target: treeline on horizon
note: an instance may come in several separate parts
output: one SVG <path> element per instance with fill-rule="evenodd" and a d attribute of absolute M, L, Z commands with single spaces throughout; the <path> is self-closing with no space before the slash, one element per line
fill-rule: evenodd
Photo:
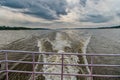
<path fill-rule="evenodd" d="M 0 26 L 0 30 L 30 30 L 32 28 L 20 27 L 14 27 L 4 26 Z"/>
<path fill-rule="evenodd" d="M 4 26 L 0 26 L 0 30 L 49 30 L 46 28 L 33 28 L 21 27 L 16 27 Z"/>
<path fill-rule="evenodd" d="M 111 27 L 100 27 L 97 29 L 109 29 L 116 28 L 120 28 L 120 26 L 113 26 Z"/>
<path fill-rule="evenodd" d="M 27 27 L 10 27 L 10 26 L 0 26 L 0 30 L 50 30 L 49 28 L 27 28 Z M 120 26 L 112 26 L 112 27 L 97 27 L 97 28 L 74 28 L 74 29 L 114 29 L 115 28 L 116 29 L 116 28 L 120 28 Z M 66 29 L 66 28 L 62 28 L 62 29 Z M 68 28 L 67 28 L 68 29 Z"/>

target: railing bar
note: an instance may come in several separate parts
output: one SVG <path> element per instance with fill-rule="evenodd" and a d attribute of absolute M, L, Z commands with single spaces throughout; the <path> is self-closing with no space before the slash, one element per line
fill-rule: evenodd
<path fill-rule="evenodd" d="M 113 78 L 111 77 L 116 78 L 116 77 L 119 78 L 120 76 L 120 75 L 97 75 L 93 74 L 92 77 L 108 77 Z M 91 75 L 89 74 L 62 74 L 65 76 L 80 76 L 91 77 Z"/>
<path fill-rule="evenodd" d="M 89 56 L 120 56 L 120 54 L 105 54 L 101 53 L 97 54 L 89 53 L 85 54 L 81 53 L 62 53 L 60 54 L 52 52 L 44 52 L 46 53 L 42 52 L 43 53 L 37 52 L 27 51 L 23 51 L 9 50 L 0 50 L 0 52 L 8 52 L 19 53 L 20 52 L 21 53 L 32 54 L 32 53 L 37 54 L 44 54 L 57 55 L 63 55 L 61 54 L 68 55 L 76 55 Z"/>
<path fill-rule="evenodd" d="M 2 64 L 1 63 L 4 61 L 0 61 L 0 72 L 0 73 L 4 72 L 2 70 Z"/>
<path fill-rule="evenodd" d="M 91 75 L 94 77 L 107 77 L 116 78 L 120 78 L 120 75 L 98 75 L 95 74 Z M 91 76 L 90 74 L 68 74 L 64 73 L 63 75 L 66 76 L 80 76 L 87 77 L 91 77 Z M 60 73 L 51 73 L 39 72 L 35 72 L 35 74 L 39 74 L 52 75 L 61 75 Z M 25 73 L 31 74 L 33 72 L 27 71 L 22 71 L 12 70 L 8 70 L 8 72 L 12 72 Z"/>
<path fill-rule="evenodd" d="M 61 54 L 50 52 L 42 53 L 38 52 L 24 51 L 7 50 L 0 50 L 1 53 L 2 51 L 5 55 L 5 60 L 1 60 L 0 63 L 5 62 L 5 70 L 0 71 L 0 73 L 5 72 L 6 72 L 6 80 L 8 80 L 9 76 L 9 74 L 8 76 L 9 72 L 25 73 L 32 74 L 32 80 L 35 80 L 35 74 L 39 74 L 52 75 L 61 75 L 61 80 L 63 80 L 63 77 L 66 76 L 80 76 L 91 77 L 91 80 L 93 80 L 93 77 L 108 77 L 113 78 L 111 77 L 116 78 L 120 78 L 120 75 L 105 75 L 93 74 L 93 67 L 120 67 L 120 65 L 114 65 L 98 64 L 94 64 L 93 61 L 93 57 L 96 56 L 120 56 L 120 54 L 97 54 L 89 53 L 85 54 L 81 53 L 61 53 Z M 79 56 L 77 55 L 86 56 L 90 56 L 91 58 L 91 64 L 64 64 L 64 55 L 74 55 Z M 35 62 L 35 54 L 44 54 L 57 55 L 61 55 L 62 63 L 47 63 L 39 62 Z M 68 74 L 63 72 L 64 70 L 63 71 L 64 67 L 63 69 L 64 66 L 89 66 L 90 68 L 91 73 L 89 74 Z M 49 73 L 39 72 L 35 72 L 35 64 L 51 65 L 61 65 L 61 73 Z M 12 70 L 8 70 L 8 63 L 10 62 L 21 63 L 32 64 L 33 68 L 33 70 L 31 71 L 22 71 Z M 26 61 L 20 61 L 8 60 L 8 52 L 13 53 L 19 53 L 32 54 L 32 60 L 33 60 L 32 62 Z"/>
<path fill-rule="evenodd" d="M 93 74 L 92 77 L 105 77 L 116 78 L 120 78 L 120 75 L 99 75 Z M 80 76 L 91 77 L 91 75 L 89 74 L 62 74 L 65 76 Z"/>
<path fill-rule="evenodd" d="M 8 72 L 16 72 L 21 73 L 32 74 L 33 72 L 31 71 L 24 71 L 12 70 L 8 70 Z M 61 73 L 49 73 L 45 72 L 47 73 L 43 72 L 35 72 L 33 73 L 36 74 L 46 74 L 50 75 L 48 74 L 53 75 L 61 75 Z"/>
<path fill-rule="evenodd" d="M 6 80 L 8 80 L 8 61 L 7 63 L 8 57 L 8 53 L 6 51 L 5 56 L 5 67 L 6 71 L 5 69 L 6 73 Z"/>
<path fill-rule="evenodd" d="M 0 72 L 6 72 L 6 70 L 1 70 Z"/>
<path fill-rule="evenodd" d="M 11 60 L 7 60 L 7 62 L 16 63 L 16 62 L 21 63 L 25 63 L 32 64 L 33 62 L 25 61 L 17 61 Z M 35 64 L 39 64 L 52 65 L 60 65 L 62 64 L 56 63 L 49 63 L 39 62 L 35 62 L 33 63 Z"/>
<path fill-rule="evenodd" d="M 32 56 L 33 62 L 32 67 L 33 65 L 33 73 L 32 74 L 33 80 L 35 80 L 35 54 L 33 52 Z"/>
<path fill-rule="evenodd" d="M 90 72 L 91 77 L 91 80 L 93 80 L 93 75 L 92 77 L 93 73 L 93 56 L 91 56 L 91 64 L 90 68 L 91 74 Z"/>
<path fill-rule="evenodd" d="M 100 67 L 120 67 L 120 65 L 113 65 L 99 64 L 91 64 L 93 65 L 89 64 L 62 64 L 65 66 L 87 66 Z M 27 63 L 25 64 L 29 63 L 27 64 L 32 64 L 33 62 L 25 61 L 17 61 L 9 60 L 5 61 L 5 60 L 2 62 L 10 62 L 15 63 L 13 62 L 23 63 Z M 33 64 L 38 64 L 51 65 L 63 65 L 60 63 L 50 63 L 38 62 L 34 62 L 35 63 Z"/>
<path fill-rule="evenodd" d="M 120 78 L 120 75 L 93 75 L 93 77 L 104 77 L 115 78 Z"/>
<path fill-rule="evenodd" d="M 5 60 L 0 60 L 0 64 L 1 63 Z"/>
<path fill-rule="evenodd" d="M 5 71 L 0 71 L 0 73 L 1 73 Z"/>
<path fill-rule="evenodd" d="M 63 73 L 64 69 L 64 55 L 62 53 L 61 59 L 62 63 L 61 68 L 61 80 L 63 80 L 63 75 L 64 71 Z"/>

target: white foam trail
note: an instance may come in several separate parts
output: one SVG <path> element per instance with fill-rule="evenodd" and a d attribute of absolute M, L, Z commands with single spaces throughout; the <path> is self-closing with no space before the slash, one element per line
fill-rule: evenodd
<path fill-rule="evenodd" d="M 86 52 L 87 48 L 87 47 L 90 41 L 91 37 L 91 35 L 87 35 L 90 37 L 88 37 L 84 40 L 81 42 L 84 42 L 84 46 L 82 48 L 83 54 L 86 54 L 87 50 Z M 73 39 L 78 38 L 78 40 L 82 40 L 84 38 L 80 38 L 83 36 L 79 37 L 80 36 L 79 33 L 72 31 L 68 31 L 66 32 L 70 35 L 68 36 L 71 36 L 75 38 Z M 88 65 L 87 57 L 86 56 L 82 56 L 84 60 L 84 64 Z M 88 66 L 86 66 L 88 73 L 91 74 L 91 72 Z M 87 80 L 91 80 L 91 78 L 87 78 Z M 75 33 L 77 34 L 73 36 L 73 33 Z"/>
<path fill-rule="evenodd" d="M 53 44 L 53 48 L 55 51 L 56 49 L 58 53 L 64 52 L 64 48 L 65 46 L 70 47 L 70 42 L 65 39 L 64 38 L 60 33 L 57 33 L 56 37 L 54 42 L 50 42 Z M 43 70 L 45 72 L 51 72 L 49 73 L 54 72 L 52 73 L 56 72 L 54 73 L 58 72 L 56 73 L 61 73 L 61 66 L 57 65 L 51 65 L 53 66 L 49 65 L 44 65 Z M 61 63 L 61 56 L 59 55 L 60 56 L 56 55 L 53 56 L 51 54 L 49 57 L 45 55 L 44 54 L 44 58 L 45 58 L 47 59 L 43 61 L 46 62 L 57 63 Z M 78 59 L 76 56 L 64 56 L 65 60 L 64 58 L 64 63 L 69 64 L 73 64 L 71 63 L 77 64 L 79 63 L 77 63 Z M 80 70 L 75 67 L 67 66 L 69 67 L 64 67 L 64 73 L 76 73 Z M 61 78 L 61 76 L 55 76 L 57 75 L 53 76 L 49 75 L 44 75 L 46 80 L 60 80 Z M 74 76 L 70 76 L 68 77 L 64 77 L 64 80 L 76 80 L 76 77 Z M 70 57 L 72 58 L 69 58 Z"/>
<path fill-rule="evenodd" d="M 59 33 L 57 33 L 55 43 L 54 41 L 53 48 L 56 50 L 64 50 L 64 48 L 65 46 L 70 47 L 70 42 L 64 39 L 63 38 L 61 34 Z"/>
<path fill-rule="evenodd" d="M 83 54 L 86 54 L 87 47 L 90 41 L 91 37 L 92 36 L 88 37 L 88 38 L 84 44 L 83 50 Z M 88 62 L 86 56 L 83 56 L 83 57 L 85 64 L 89 65 L 88 64 Z M 87 66 L 87 70 L 89 73 L 90 75 L 91 72 L 88 66 Z"/>
<path fill-rule="evenodd" d="M 38 45 L 37 45 L 39 48 L 39 52 L 43 52 L 42 51 L 41 47 L 42 48 L 41 42 L 38 40 L 37 39 Z M 38 62 L 42 61 L 41 60 L 41 55 L 39 55 L 37 61 Z M 35 71 L 37 71 L 39 64 L 36 64 L 35 67 Z M 27 80 L 32 80 L 33 77 L 32 76 Z M 40 75 L 35 75 L 35 80 L 36 80 L 36 77 Z"/>
<path fill-rule="evenodd" d="M 50 39 L 46 38 L 39 40 L 38 41 L 39 52 L 43 52 L 44 51 L 43 48 L 44 41 L 46 41 L 50 43 L 51 43 L 53 51 L 56 51 L 58 54 L 66 52 L 64 50 L 65 47 L 67 47 L 71 48 L 71 43 L 72 43 L 70 39 L 67 37 L 72 37 L 72 39 L 77 39 L 77 41 L 79 40 L 83 40 L 79 38 L 81 37 L 76 33 L 76 34 L 75 36 L 74 31 L 70 31 L 67 33 L 66 31 L 67 35 L 67 36 L 60 33 L 56 33 L 56 35 L 55 40 L 51 41 Z M 61 63 L 61 55 L 43 55 L 43 61 L 46 63 Z M 43 72 L 55 73 L 58 72 L 56 73 L 61 73 L 61 66 L 57 65 L 43 65 Z M 64 55 L 64 63 L 67 64 L 78 64 L 79 60 L 78 56 L 70 55 L 72 56 L 68 55 L 70 56 L 67 55 Z M 79 68 L 75 66 L 64 66 L 64 73 L 72 74 L 75 73 L 77 74 L 80 70 L 84 73 L 84 70 L 83 72 L 82 68 L 79 67 Z M 61 78 L 61 76 L 51 75 L 43 75 L 45 78 L 45 80 L 60 80 Z M 84 40 L 84 46 L 82 48 L 84 54 L 86 54 L 86 49 L 88 44 L 90 40 L 90 36 L 85 42 Z M 75 76 L 64 76 L 64 80 L 77 80 L 77 77 Z M 88 64 L 86 56 L 83 56 L 84 62 L 86 64 Z M 90 72 L 89 68 L 88 66 L 86 70 L 88 71 L 89 74 Z M 41 58 L 40 54 L 39 56 L 39 60 Z M 91 79 L 87 78 L 85 79 L 89 80 Z M 39 65 L 36 65 L 36 69 L 38 66 Z"/>

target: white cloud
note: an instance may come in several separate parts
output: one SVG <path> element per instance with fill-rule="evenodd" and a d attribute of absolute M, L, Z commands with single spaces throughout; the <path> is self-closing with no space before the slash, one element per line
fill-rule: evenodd
<path fill-rule="evenodd" d="M 23 2 L 21 1 L 13 0 L 14 3 L 21 3 L 18 5 L 12 5 L 12 1 L 6 0 L 5 0 L 4 5 L 6 5 L 3 7 L 2 5 L 0 8 L 0 24 L 6 25 L 4 24 L 13 25 L 22 25 L 31 26 L 29 25 L 35 26 L 39 26 L 43 25 L 47 27 L 52 27 L 52 26 L 56 27 L 57 25 L 61 25 L 61 27 L 86 27 L 91 26 L 89 27 L 100 26 L 115 25 L 120 24 L 120 0 L 85 0 L 83 3 L 83 0 L 46 0 L 23 0 Z M 32 1 L 32 3 L 30 2 Z M 84 3 L 84 7 L 83 5 Z M 35 17 L 36 16 L 38 17 Z M 74 25 L 71 25 L 72 24 Z"/>
<path fill-rule="evenodd" d="M 119 24 L 120 22 L 120 17 L 118 16 L 118 12 L 120 15 L 119 11 L 120 13 L 120 0 L 97 0 L 99 1 L 93 0 L 87 0 L 86 5 L 87 6 L 82 6 L 80 3 L 79 5 L 80 1 L 81 0 L 66 0 L 67 2 L 67 7 L 66 9 L 67 15 L 61 15 L 60 17 L 60 21 L 80 24 L 81 26 L 83 25 L 84 27 L 84 24 L 96 26 L 100 25 L 104 26 L 103 25 L 107 26 L 105 25 Z"/>

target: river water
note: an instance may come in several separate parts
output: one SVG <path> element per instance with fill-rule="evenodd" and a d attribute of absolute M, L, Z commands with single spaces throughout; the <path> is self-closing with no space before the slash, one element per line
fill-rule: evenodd
<path fill-rule="evenodd" d="M 10 48 L 6 48 L 9 49 L 16 49 L 16 48 L 12 46 L 15 45 L 17 44 L 18 49 L 22 50 L 31 50 L 31 48 L 32 47 L 29 47 L 34 45 L 38 47 L 36 50 L 36 51 L 43 52 L 55 52 L 59 54 L 59 53 L 63 52 L 80 53 L 85 53 L 83 54 L 90 53 L 98 53 L 96 54 L 103 53 L 119 53 L 120 51 L 120 29 L 84 29 L 82 30 L 41 30 L 30 30 L 10 31 L 0 31 L 0 45 L 1 49 L 4 49 L 8 45 L 10 46 Z M 65 60 L 64 60 L 66 64 L 70 64 L 74 63 L 75 64 L 87 64 L 89 63 L 89 59 L 86 58 L 88 57 L 83 56 L 77 57 L 79 56 L 65 56 Z M 83 67 L 85 68 L 79 67 L 79 68 L 75 66 L 76 67 L 64 67 L 64 73 L 74 73 L 89 74 L 90 72 L 90 71 L 89 67 Z M 43 62 L 61 63 L 61 60 L 60 56 L 57 55 L 53 56 L 43 55 Z M 96 59 L 95 63 L 106 63 L 107 60 L 111 60 L 111 61 L 107 63 L 112 64 L 120 64 L 119 59 L 113 61 L 114 57 L 109 58 L 105 57 L 102 57 L 103 60 L 100 60 L 102 59 L 97 57 L 94 59 Z M 45 72 L 60 72 L 60 66 L 50 66 L 52 65 L 46 66 L 46 65 L 41 69 Z M 119 68 L 112 69 L 106 68 L 108 69 L 104 68 L 99 71 L 97 71 L 95 70 L 94 73 L 98 73 L 103 74 L 105 73 L 104 70 L 108 71 L 112 70 L 113 71 L 109 72 L 105 74 L 111 73 L 109 74 L 115 74 L 116 72 L 120 74 L 119 70 L 118 70 Z M 45 80 L 60 80 L 60 76 L 57 76 L 43 75 L 45 78 Z M 64 77 L 64 80 L 90 80 L 90 78 L 81 78 L 73 77 L 68 76 L 70 77 Z M 38 61 L 40 61 L 41 55 L 38 55 Z M 37 71 L 39 67 L 37 64 L 36 67 L 35 65 Z M 24 47 L 22 47 L 27 44 L 27 45 L 28 48 Z M 34 38 L 36 40 L 30 40 Z M 31 44 L 35 42 L 37 44 Z M 36 75 L 36 77 L 39 77 L 39 75 Z M 97 78 L 94 78 L 94 80 L 97 80 Z M 19 46 L 18 43 L 21 45 L 22 46 Z M 110 80 L 115 80 L 113 79 L 112 79 Z M 22 45 L 20 44 L 23 44 L 23 46 Z M 30 77 L 29 80 L 31 79 Z M 94 68 L 96 69 L 98 68 Z M 29 42 L 30 41 L 32 42 Z"/>
<path fill-rule="evenodd" d="M 13 31 L 9 30 L 11 31 L 6 30 L 8 31 L 0 31 L 0 46 L 11 43 L 12 42 L 19 39 L 24 38 L 35 35 L 39 35 L 49 32 L 46 30 L 35 30 L 37 31 L 33 30 L 25 30 Z M 81 32 L 85 31 L 91 34 L 96 37 L 97 35 L 97 37 L 102 36 L 103 36 L 109 39 L 110 40 L 112 40 L 116 42 L 120 42 L 120 29 L 92 29 L 88 30 L 75 30 L 78 31 L 83 31 Z"/>

